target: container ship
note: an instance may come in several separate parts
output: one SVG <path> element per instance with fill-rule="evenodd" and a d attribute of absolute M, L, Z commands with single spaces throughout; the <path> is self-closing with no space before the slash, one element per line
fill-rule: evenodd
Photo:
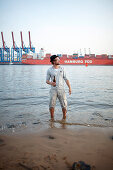
<path fill-rule="evenodd" d="M 63 54 L 58 54 L 58 55 L 60 59 L 60 64 L 63 65 L 86 65 L 84 66 L 93 65 L 113 65 L 113 55 L 109 55 L 105 54 L 100 55 L 90 54 L 86 54 L 83 56 L 76 54 L 71 55 Z M 49 53 L 44 56 L 39 57 L 39 56 L 35 54 L 33 55 L 23 54 L 22 57 L 22 64 L 33 65 L 49 65 L 51 64 L 50 59 L 51 54 Z"/>
<path fill-rule="evenodd" d="M 13 32 L 11 32 L 12 36 L 13 45 L 12 48 L 6 46 L 6 44 L 4 40 L 3 32 L 1 32 L 3 46 L 1 47 L 0 48 L 0 64 L 18 64 L 37 65 L 50 65 L 50 58 L 51 54 L 49 53 L 48 52 L 45 56 L 44 54 L 44 50 L 42 47 L 41 49 L 39 53 L 40 54 L 35 53 L 35 47 L 33 47 L 31 42 L 30 31 L 28 31 L 29 37 L 29 45 L 27 48 L 24 44 L 22 33 L 22 31 L 20 31 L 21 39 L 21 47 L 18 47 L 15 42 Z M 100 55 L 91 54 L 90 49 L 89 47 L 89 54 L 86 54 L 86 49 L 84 52 L 85 53 L 83 56 L 80 48 L 80 53 L 75 53 L 71 55 L 63 54 L 58 54 L 58 55 L 60 59 L 60 64 L 63 65 L 87 65 L 85 66 L 92 65 L 113 65 L 113 55 L 102 54 Z"/>

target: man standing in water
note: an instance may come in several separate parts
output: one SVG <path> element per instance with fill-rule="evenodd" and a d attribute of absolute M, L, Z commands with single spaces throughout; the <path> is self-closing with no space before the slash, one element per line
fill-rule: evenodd
<path fill-rule="evenodd" d="M 69 94 L 71 94 L 71 88 L 70 83 L 66 76 L 66 74 L 64 70 L 65 69 L 60 66 L 60 60 L 58 56 L 56 55 L 52 55 L 50 58 L 50 62 L 51 62 L 53 66 L 49 68 L 47 72 L 46 83 L 50 85 L 51 85 L 50 95 L 49 110 L 50 108 L 51 119 L 53 122 L 54 118 L 54 110 L 56 103 L 57 96 L 59 100 L 62 108 L 63 116 L 63 120 L 67 119 L 66 118 L 67 106 L 67 101 L 65 92 L 64 87 L 64 79 L 69 89 Z"/>

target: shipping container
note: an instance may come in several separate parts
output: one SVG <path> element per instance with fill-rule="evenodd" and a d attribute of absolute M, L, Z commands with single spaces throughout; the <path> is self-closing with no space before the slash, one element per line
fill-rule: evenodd
<path fill-rule="evenodd" d="M 102 58 L 108 58 L 107 54 L 102 54 Z"/>
<path fill-rule="evenodd" d="M 72 55 L 68 55 L 68 58 L 73 58 L 73 56 Z"/>
<path fill-rule="evenodd" d="M 78 57 L 73 57 L 73 59 L 78 59 Z"/>
<path fill-rule="evenodd" d="M 90 55 L 89 54 L 85 54 L 84 58 L 90 58 Z"/>
<path fill-rule="evenodd" d="M 84 58 L 84 56 L 79 56 L 79 58 Z"/>
<path fill-rule="evenodd" d="M 27 54 L 23 54 L 22 57 L 22 59 L 26 59 L 27 58 Z"/>
<path fill-rule="evenodd" d="M 60 57 L 58 58 L 62 57 L 62 54 L 58 54 L 56 55 Z"/>
<path fill-rule="evenodd" d="M 27 59 L 32 59 L 34 57 L 31 55 L 27 55 Z"/>
<path fill-rule="evenodd" d="M 51 57 L 51 53 L 47 53 L 45 56 L 46 58 L 50 58 Z"/>
<path fill-rule="evenodd" d="M 101 60 L 102 56 L 103 55 L 96 55 L 96 58 L 100 58 Z"/>
<path fill-rule="evenodd" d="M 90 54 L 90 56 L 89 54 L 90 58 L 95 58 L 95 54 Z"/>
<path fill-rule="evenodd" d="M 78 53 L 74 53 L 73 56 L 74 57 L 78 57 Z"/>
<path fill-rule="evenodd" d="M 62 54 L 62 58 L 67 58 L 67 54 Z"/>

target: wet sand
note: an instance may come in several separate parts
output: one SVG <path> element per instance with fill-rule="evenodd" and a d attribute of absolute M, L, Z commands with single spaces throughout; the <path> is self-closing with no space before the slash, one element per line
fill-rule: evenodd
<path fill-rule="evenodd" d="M 74 129 L 57 128 L 53 127 L 36 133 L 15 134 L 11 135 L 0 135 L 0 170 L 47 170 L 45 169 L 52 170 L 67 170 L 72 169 L 73 162 L 83 161 L 91 166 L 91 170 L 113 170 L 113 128 L 106 128 L 84 127 L 78 127 Z"/>

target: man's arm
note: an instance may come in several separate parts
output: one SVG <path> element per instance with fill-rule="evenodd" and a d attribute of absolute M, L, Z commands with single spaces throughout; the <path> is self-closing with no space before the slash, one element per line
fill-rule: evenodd
<path fill-rule="evenodd" d="M 71 95 L 71 86 L 69 80 L 66 80 L 66 83 L 69 89 L 69 95 Z"/>
<path fill-rule="evenodd" d="M 46 80 L 46 83 L 53 86 L 56 86 L 56 82 L 52 82 L 48 80 Z"/>
<path fill-rule="evenodd" d="M 50 74 L 49 69 L 48 69 L 46 77 L 46 83 L 53 86 L 56 86 L 56 83 L 51 81 L 50 80 L 51 75 Z"/>
<path fill-rule="evenodd" d="M 69 95 L 71 95 L 71 86 L 69 80 L 67 79 L 65 69 L 64 72 L 63 77 L 69 89 Z"/>

